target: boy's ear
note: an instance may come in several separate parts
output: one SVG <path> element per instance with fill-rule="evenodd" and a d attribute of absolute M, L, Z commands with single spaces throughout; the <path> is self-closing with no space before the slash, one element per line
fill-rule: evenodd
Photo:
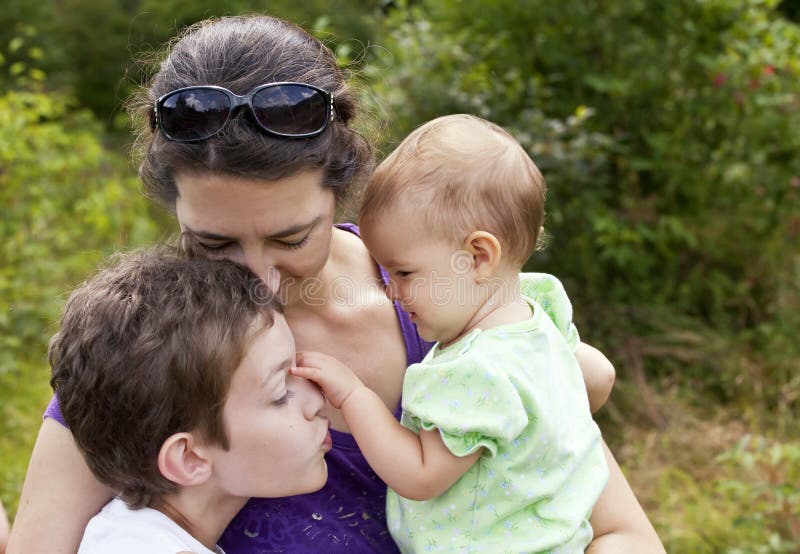
<path fill-rule="evenodd" d="M 500 243 L 494 235 L 485 231 L 473 231 L 465 240 L 462 247 L 471 254 L 473 258 L 473 267 L 479 278 L 488 278 L 492 276 L 499 265 L 501 260 L 502 250 Z"/>
<path fill-rule="evenodd" d="M 158 461 L 159 470 L 164 477 L 180 486 L 200 485 L 209 479 L 212 473 L 212 463 L 204 447 L 192 433 L 180 432 L 172 435 L 165 440 L 159 452 Z"/>

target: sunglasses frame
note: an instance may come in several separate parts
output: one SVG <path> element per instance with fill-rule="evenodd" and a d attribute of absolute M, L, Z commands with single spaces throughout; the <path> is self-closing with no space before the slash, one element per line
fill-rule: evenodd
<path fill-rule="evenodd" d="M 151 121 L 151 128 L 154 132 L 157 128 L 166 139 L 175 142 L 196 142 L 209 139 L 221 132 L 230 120 L 233 113 L 243 106 L 247 106 L 254 121 L 264 132 L 270 135 L 285 138 L 311 138 L 321 134 L 335 118 L 335 112 L 332 94 L 322 88 L 306 83 L 286 81 L 263 84 L 258 86 L 245 95 L 238 95 L 226 88 L 214 85 L 196 85 L 173 90 L 161 96 L 155 101 Z M 313 90 L 321 94 L 325 100 L 326 112 L 322 126 L 317 130 L 307 133 L 283 133 L 275 131 L 267 127 L 259 121 L 252 103 L 253 96 L 266 89 L 278 87 L 285 85 L 294 85 Z M 173 95 L 191 90 L 210 90 L 222 92 L 229 98 L 231 104 L 225 120 L 218 129 L 206 136 L 195 138 L 185 139 L 172 137 L 163 126 L 163 119 L 158 115 L 165 101 Z"/>

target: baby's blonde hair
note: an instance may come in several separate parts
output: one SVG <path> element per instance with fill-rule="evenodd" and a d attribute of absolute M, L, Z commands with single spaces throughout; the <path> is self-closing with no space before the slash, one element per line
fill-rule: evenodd
<path fill-rule="evenodd" d="M 504 258 L 521 267 L 535 249 L 543 225 L 546 184 L 539 170 L 518 142 L 500 126 L 472 115 L 457 114 L 437 118 L 416 129 L 378 166 L 366 188 L 359 216 L 362 225 L 372 222 L 386 210 L 399 205 L 410 206 L 425 219 L 426 229 L 438 236 L 460 243 L 473 231 L 480 230 L 492 233 L 501 244 Z"/>

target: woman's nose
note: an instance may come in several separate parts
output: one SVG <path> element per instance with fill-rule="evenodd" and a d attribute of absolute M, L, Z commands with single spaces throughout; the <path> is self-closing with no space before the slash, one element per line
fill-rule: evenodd
<path fill-rule="evenodd" d="M 322 409 L 325 405 L 325 399 L 320 388 L 314 383 L 302 377 L 291 374 L 290 373 L 288 387 L 295 392 L 295 394 L 301 404 L 304 416 L 309 420 L 317 417 Z"/>
<path fill-rule="evenodd" d="M 264 281 L 272 291 L 277 291 L 280 285 L 280 272 L 276 266 L 276 260 L 271 256 L 264 252 L 257 249 L 244 250 L 243 264 Z"/>

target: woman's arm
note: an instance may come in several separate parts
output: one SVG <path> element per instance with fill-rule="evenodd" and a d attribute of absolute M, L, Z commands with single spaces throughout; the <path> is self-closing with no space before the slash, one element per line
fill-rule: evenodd
<path fill-rule="evenodd" d="M 112 491 L 95 479 L 78 450 L 68 429 L 52 419 L 47 417 L 43 422 L 33 450 L 20 500 L 19 508 L 12 527 L 7 554 L 23 554 L 38 552 L 74 554 L 77 550 L 87 523 L 112 497 Z"/>
<path fill-rule="evenodd" d="M 1 501 L 0 504 L 0 554 L 5 554 L 8 540 L 9 530 L 9 526 L 8 519 Z"/>
<path fill-rule="evenodd" d="M 615 368 L 603 353 L 586 343 L 580 342 L 575 351 L 575 355 L 581 369 L 588 395 L 591 412 L 595 413 L 605 404 L 610 394 L 615 381 Z"/>
<path fill-rule="evenodd" d="M 594 539 L 586 551 L 587 554 L 636 554 L 665 553 L 664 548 L 653 527 L 635 496 L 619 466 L 607 446 L 603 443 L 604 450 L 609 469 L 609 482 L 594 507 L 590 520 L 594 534 Z"/>

